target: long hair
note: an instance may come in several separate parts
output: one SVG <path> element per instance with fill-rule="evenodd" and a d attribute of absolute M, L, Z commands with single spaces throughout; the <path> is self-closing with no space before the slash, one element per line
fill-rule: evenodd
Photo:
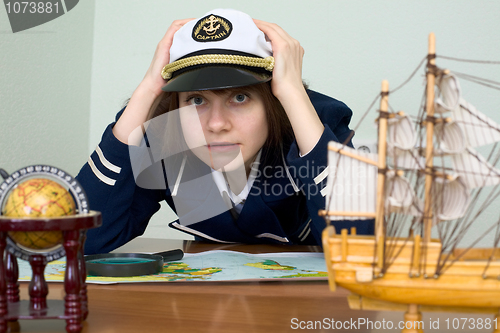
<path fill-rule="evenodd" d="M 263 147 L 266 154 L 263 158 L 279 158 L 282 148 L 287 148 L 294 139 L 293 131 L 287 115 L 280 102 L 272 93 L 270 82 L 267 82 L 241 88 L 231 88 L 211 91 L 216 94 L 222 94 L 230 90 L 246 90 L 250 92 L 255 93 L 261 96 L 265 106 L 266 118 L 268 126 L 268 132 L 267 139 Z M 161 115 L 179 108 L 178 93 L 174 92 L 163 92 L 154 102 L 148 114 L 148 120 L 152 119 Z M 169 133 L 168 137 L 182 137 L 180 122 L 180 119 L 177 119 L 177 123 L 171 124 L 165 129 Z"/>

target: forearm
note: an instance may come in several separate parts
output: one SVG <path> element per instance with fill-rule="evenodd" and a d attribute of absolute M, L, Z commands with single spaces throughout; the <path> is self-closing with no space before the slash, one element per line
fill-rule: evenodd
<path fill-rule="evenodd" d="M 306 154 L 313 149 L 320 138 L 324 130 L 324 127 L 304 88 L 299 88 L 294 91 L 290 91 L 283 97 L 279 99 L 286 112 L 290 121 L 296 140 L 301 155 Z"/>
<path fill-rule="evenodd" d="M 310 101 L 302 82 L 302 63 L 304 50 L 298 41 L 289 36 L 283 29 L 275 24 L 258 20 L 254 20 L 258 28 L 264 32 L 271 41 L 273 50 L 273 56 L 275 60 L 271 85 L 274 96 L 280 101 L 286 112 L 291 124 L 301 154 L 307 154 L 310 150 L 314 148 L 322 134 L 324 129 L 323 125 Z"/>
<path fill-rule="evenodd" d="M 121 116 L 114 126 L 113 131 L 114 136 L 120 141 L 128 145 L 137 145 L 142 138 L 142 132 L 139 132 L 137 137 L 130 137 L 130 135 L 134 130 L 142 125 L 147 119 L 150 110 L 155 100 L 160 94 L 147 89 L 142 82 L 134 92 Z"/>
<path fill-rule="evenodd" d="M 162 39 L 158 44 L 152 61 L 141 83 L 134 92 L 123 114 L 113 128 L 113 133 L 117 139 L 126 144 L 131 145 L 138 145 L 143 136 L 140 132 L 138 136 L 129 139 L 130 134 L 147 120 L 148 114 L 156 98 L 162 94 L 162 87 L 165 83 L 160 74 L 163 67 L 169 63 L 169 52 L 175 32 L 192 19 L 175 20 L 167 31 Z"/>

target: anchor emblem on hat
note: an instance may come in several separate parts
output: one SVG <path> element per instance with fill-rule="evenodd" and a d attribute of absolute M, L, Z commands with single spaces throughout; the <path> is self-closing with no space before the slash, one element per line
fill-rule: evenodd
<path fill-rule="evenodd" d="M 192 38 L 197 42 L 205 42 L 220 41 L 226 39 L 231 34 L 232 30 L 232 25 L 230 21 L 223 17 L 212 14 L 208 14 L 208 15 L 199 20 L 193 28 L 192 34 Z"/>
<path fill-rule="evenodd" d="M 220 24 L 216 24 L 218 25 L 214 27 L 214 24 L 218 22 L 220 20 L 213 15 L 211 15 L 206 23 L 210 26 L 204 26 L 203 29 L 207 34 L 207 35 L 211 35 L 215 34 L 218 29 L 220 28 Z"/>

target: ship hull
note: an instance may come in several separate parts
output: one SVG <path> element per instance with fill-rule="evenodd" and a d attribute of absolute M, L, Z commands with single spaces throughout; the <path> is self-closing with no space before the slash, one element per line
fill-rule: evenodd
<path fill-rule="evenodd" d="M 328 227 L 323 234 L 323 243 L 329 276 L 330 287 L 334 290 L 337 285 L 349 290 L 354 293 L 366 297 L 395 303 L 437 306 L 491 308 L 500 308 L 500 282 L 497 278 L 500 274 L 500 265 L 495 261 L 491 263 L 486 271 L 487 277 L 483 278 L 487 260 L 471 260 L 455 261 L 453 265 L 449 266 L 444 273 L 434 279 L 434 274 L 438 260 L 441 254 L 441 247 L 439 242 L 435 242 L 421 254 L 426 257 L 426 271 L 418 263 L 422 260 L 416 260 L 414 243 L 410 240 L 398 240 L 390 239 L 386 240 L 386 252 L 390 241 L 394 256 L 383 258 L 390 264 L 384 272 L 383 276 L 379 276 L 382 271 L 377 268 L 376 245 L 375 238 L 368 236 L 358 236 L 336 235 L 332 227 Z"/>

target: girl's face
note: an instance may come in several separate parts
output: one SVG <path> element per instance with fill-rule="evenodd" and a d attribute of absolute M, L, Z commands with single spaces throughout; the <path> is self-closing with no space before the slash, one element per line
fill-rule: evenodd
<path fill-rule="evenodd" d="M 227 171 L 234 170 L 244 164 L 248 176 L 251 164 L 266 141 L 268 136 L 268 127 L 265 108 L 263 100 L 259 93 L 246 89 L 240 89 L 228 89 L 215 92 L 209 91 L 179 92 L 180 119 L 186 143 L 196 156 L 216 170 L 223 168 Z"/>

